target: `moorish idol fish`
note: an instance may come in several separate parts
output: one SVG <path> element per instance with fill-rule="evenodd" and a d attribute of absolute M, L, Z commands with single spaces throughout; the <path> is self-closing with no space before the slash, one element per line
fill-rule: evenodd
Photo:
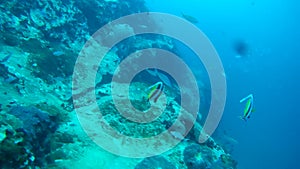
<path fill-rule="evenodd" d="M 247 101 L 245 107 L 243 117 L 240 118 L 243 119 L 245 121 L 250 118 L 252 112 L 254 111 L 253 106 L 253 95 L 251 94 L 246 97 L 240 100 L 240 104 L 241 103 L 245 101 Z"/>
<path fill-rule="evenodd" d="M 162 82 L 158 82 L 148 88 L 148 91 L 150 91 L 147 97 L 148 100 L 154 99 L 153 100 L 155 103 L 161 95 L 163 91 L 164 87 L 164 84 Z"/>

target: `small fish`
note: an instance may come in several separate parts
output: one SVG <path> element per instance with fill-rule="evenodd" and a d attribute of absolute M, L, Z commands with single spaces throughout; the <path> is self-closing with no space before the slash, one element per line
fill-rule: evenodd
<path fill-rule="evenodd" d="M 153 99 L 155 103 L 161 95 L 163 91 L 164 87 L 164 84 L 162 82 L 158 82 L 148 88 L 149 91 L 150 89 L 149 95 L 148 93 L 147 99 L 149 100 Z"/>
<path fill-rule="evenodd" d="M 55 56 L 61 56 L 65 54 L 63 51 L 54 51 L 53 54 Z"/>
<path fill-rule="evenodd" d="M 254 112 L 253 105 L 253 95 L 251 94 L 246 97 L 240 100 L 240 104 L 241 103 L 245 101 L 247 101 L 246 104 L 244 111 L 243 117 L 239 117 L 245 121 L 250 118 L 252 112 Z"/>
<path fill-rule="evenodd" d="M 140 28 L 146 29 L 148 27 L 145 25 L 139 25 Z"/>
<path fill-rule="evenodd" d="M 199 22 L 198 21 L 195 17 L 188 15 L 187 15 L 183 13 L 181 13 L 182 17 L 189 21 L 190 22 L 195 24 Z"/>

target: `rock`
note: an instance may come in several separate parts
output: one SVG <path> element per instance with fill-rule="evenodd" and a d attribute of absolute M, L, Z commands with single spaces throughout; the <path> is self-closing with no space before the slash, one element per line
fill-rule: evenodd
<path fill-rule="evenodd" d="M 5 145 L 9 144 L 10 145 L 15 144 L 15 150 L 7 150 L 10 151 L 19 151 L 18 155 L 26 153 L 28 156 L 24 157 L 25 162 L 21 161 L 14 161 L 15 165 L 21 166 L 23 165 L 27 167 L 36 165 L 39 166 L 43 166 L 47 164 L 44 158 L 47 154 L 51 152 L 51 148 L 50 143 L 51 134 L 55 132 L 59 124 L 51 118 L 47 113 L 40 110 L 35 107 L 31 106 L 26 107 L 20 106 L 16 106 L 11 108 L 9 114 L 13 115 L 24 124 L 16 129 L 12 130 L 11 134 L 6 137 L 9 137 L 4 144 Z M 33 161 L 31 162 L 24 163 L 27 161 Z M 12 158 L 19 159 L 13 156 Z"/>
<path fill-rule="evenodd" d="M 44 134 L 44 132 L 48 133 L 49 132 L 54 132 L 57 128 L 58 124 L 56 122 L 52 121 L 50 116 L 47 113 L 40 110 L 32 106 L 28 107 L 16 106 L 14 107 L 13 107 L 9 113 L 15 116 L 20 119 L 23 123 L 23 128 L 26 133 L 27 134 L 34 137 L 40 134 Z M 37 128 L 39 126 L 39 130 L 36 130 Z"/>
<path fill-rule="evenodd" d="M 136 169 L 159 169 L 157 168 L 162 169 L 176 169 L 176 168 L 171 162 L 167 161 L 164 157 L 158 156 L 152 156 L 154 157 L 150 157 L 146 158 L 139 163 L 135 168 Z"/>
<path fill-rule="evenodd" d="M 19 38 L 11 33 L 6 33 L 2 35 L 4 37 L 2 37 L 5 44 L 6 44 L 10 46 L 15 46 L 19 45 Z"/>
<path fill-rule="evenodd" d="M 184 161 L 188 169 L 206 169 L 206 167 L 208 167 L 212 161 L 212 151 L 208 148 L 207 147 L 196 144 L 193 144 L 185 148 L 184 153 Z"/>
<path fill-rule="evenodd" d="M 223 163 L 223 167 L 226 168 L 236 168 L 237 166 L 237 161 L 233 160 L 231 156 L 227 154 L 223 154 L 222 156 L 221 154 L 221 160 Z"/>
<path fill-rule="evenodd" d="M 31 144 L 29 141 L 25 141 L 24 133 L 18 129 L 22 126 L 22 123 L 17 118 L 12 115 L 8 114 L 0 114 L 0 133 L 1 137 L 0 148 L 0 168 L 20 168 L 26 163 L 27 163 L 27 167 L 32 166 L 33 166 L 32 160 L 31 162 L 30 160 L 32 154 L 30 150 Z"/>

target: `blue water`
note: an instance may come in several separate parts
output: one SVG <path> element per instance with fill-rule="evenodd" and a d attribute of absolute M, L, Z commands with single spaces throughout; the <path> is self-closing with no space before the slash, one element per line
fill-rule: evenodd
<path fill-rule="evenodd" d="M 300 149 L 299 138 L 300 129 L 299 124 L 299 114 L 298 105 L 300 92 L 299 90 L 300 82 L 299 73 L 300 25 L 299 18 L 300 14 L 299 10 L 300 2 L 295 0 L 265 0 L 257 1 L 243 0 L 239 1 L 231 0 L 224 1 L 218 0 L 205 1 L 193 0 L 186 1 L 180 0 L 166 1 L 152 0 L 148 0 L 147 4 L 151 11 L 170 13 L 181 17 L 181 11 L 198 19 L 199 23 L 194 24 L 205 33 L 214 45 L 219 54 L 225 69 L 227 84 L 227 102 L 223 117 L 215 135 L 220 138 L 224 132 L 228 135 L 237 140 L 232 152 L 234 157 L 238 162 L 238 168 L 243 169 L 251 169 L 255 168 L 260 169 L 270 168 L 275 169 L 290 169 L 299 168 L 298 162 Z M 250 93 L 254 94 L 254 101 L 255 111 L 249 120 L 246 123 L 238 118 L 242 113 L 243 107 L 238 101 Z M 249 53 L 246 57 L 237 58 L 233 46 L 236 40 L 243 40 L 248 46 Z"/>
<path fill-rule="evenodd" d="M 298 162 L 300 149 L 299 101 L 300 71 L 299 51 L 300 47 L 300 2 L 296 0 L 174 0 L 146 0 L 146 6 L 152 12 L 161 12 L 175 15 L 186 20 L 194 20 L 194 24 L 209 38 L 219 55 L 225 70 L 224 74 L 227 81 L 227 93 L 224 113 L 217 129 L 212 136 L 214 140 L 201 144 L 195 144 L 199 126 L 197 126 L 185 137 L 179 132 L 168 129 L 175 139 L 185 139 L 171 150 L 152 158 L 136 159 L 141 156 L 130 152 L 133 158 L 120 157 L 128 152 L 118 143 L 131 145 L 129 141 L 118 136 L 110 144 L 118 149 L 118 153 L 112 154 L 110 150 L 96 146 L 93 139 L 104 136 L 96 132 L 100 123 L 95 124 L 91 133 L 82 131 L 84 126 L 91 127 L 97 119 L 85 119 L 98 110 L 90 105 L 90 93 L 96 94 L 99 107 L 104 113 L 98 117 L 100 121 L 104 120 L 121 134 L 138 138 L 144 138 L 156 135 L 161 131 L 170 127 L 181 104 L 184 109 L 198 101 L 192 89 L 187 91 L 189 105 L 185 107 L 179 94 L 182 90 L 177 87 L 176 78 L 164 70 L 141 71 L 130 83 L 130 101 L 136 109 L 140 109 L 146 116 L 148 106 L 161 97 L 161 93 L 148 87 L 160 80 L 167 86 L 154 87 L 165 91 L 166 96 L 171 96 L 166 108 L 166 114 L 162 114 L 162 118 L 149 125 L 139 124 L 135 125 L 115 109 L 118 104 L 111 104 L 112 79 L 117 73 L 116 66 L 129 55 L 142 49 L 160 47 L 164 50 L 170 50 L 185 62 L 197 78 L 201 99 L 199 111 L 202 117 L 198 116 L 197 121 L 203 124 L 210 106 L 210 100 L 219 93 L 211 94 L 212 86 L 204 65 L 188 44 L 184 44 L 178 39 L 172 39 L 171 43 L 166 43 L 166 37 L 149 34 L 138 35 L 125 39 L 112 48 L 98 68 L 95 91 L 88 85 L 77 88 L 75 84 L 85 84 L 85 80 L 91 74 L 86 67 L 96 68 L 95 63 L 77 63 L 74 68 L 76 58 L 85 58 L 92 53 L 94 59 L 93 45 L 89 43 L 82 48 L 88 37 L 105 24 L 127 14 L 145 11 L 142 0 L 94 0 L 86 1 L 74 0 L 28 1 L 0 1 L 0 8 L 0 137 L 0 168 L 108 168 L 112 169 L 147 168 L 162 166 L 169 168 L 175 164 L 177 168 L 200 166 L 210 168 L 235 166 L 236 159 L 238 169 L 300 169 Z M 163 18 L 153 25 L 143 25 L 151 22 L 142 22 L 139 17 L 127 24 L 115 25 L 110 23 L 107 29 L 95 36 L 100 43 L 99 56 L 103 53 L 110 43 L 128 33 L 137 33 L 139 29 L 143 30 L 166 26 Z M 247 121 L 241 120 L 245 104 L 239 100 L 253 93 L 255 111 Z M 126 114 L 137 113 L 126 104 L 123 93 L 118 93 L 118 103 L 125 107 Z M 185 125 L 192 122 L 191 117 L 187 115 L 174 127 L 187 133 Z M 126 79 L 129 71 L 139 69 L 139 64 L 132 62 L 124 74 Z M 171 31 L 184 34 L 186 30 L 171 25 Z M 120 91 L 126 87 L 121 79 L 116 81 L 121 87 Z M 156 141 L 155 146 L 164 145 L 167 140 Z M 149 57 L 162 56 L 166 55 L 153 52 Z M 139 148 L 144 156 L 148 150 Z M 217 154 L 222 150 L 231 155 Z M 88 110 L 83 113 L 74 113 L 79 110 Z M 181 70 L 172 64 L 177 73 Z M 220 145 L 221 149 L 214 145 L 214 141 Z M 192 42 L 198 42 L 192 35 Z M 199 47 L 204 42 L 199 40 Z"/>

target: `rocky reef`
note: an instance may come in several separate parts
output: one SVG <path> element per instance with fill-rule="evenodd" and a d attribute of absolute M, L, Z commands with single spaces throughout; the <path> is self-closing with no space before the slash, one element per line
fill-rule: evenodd
<path fill-rule="evenodd" d="M 143 0 L 52 0 L 46 1 L 40 0 L 10 1 L 0 1 L 0 38 L 0 134 L 0 168 L 89 168 L 115 168 L 120 168 L 118 164 L 125 168 L 188 168 L 236 168 L 236 163 L 212 138 L 204 144 L 198 144 L 196 140 L 201 129 L 200 123 L 196 123 L 189 133 L 184 124 L 193 122 L 193 116 L 181 119 L 177 126 L 170 132 L 176 139 L 182 139 L 182 133 L 187 134 L 186 138 L 173 149 L 160 155 L 143 159 L 131 159 L 131 164 L 124 164 L 124 159 L 115 156 L 102 150 L 93 151 L 95 146 L 83 131 L 77 118 L 74 109 L 72 91 L 72 78 L 75 61 L 84 44 L 97 29 L 111 21 L 122 16 L 134 13 L 148 11 Z M 120 61 L 134 51 L 152 47 L 174 51 L 176 47 L 170 38 L 159 35 L 142 35 L 129 38 L 116 45 L 102 61 L 97 76 L 95 90 L 99 107 L 103 110 L 103 118 L 116 130 L 130 137 L 143 138 L 154 136 L 169 128 L 176 119 L 181 108 L 178 99 L 179 92 L 177 88 L 167 87 L 165 91 L 168 98 L 165 112 L 156 120 L 147 124 L 137 124 L 121 117 L 113 104 L 110 90 L 112 75 Z M 143 91 L 153 82 L 157 81 L 157 77 L 145 71 L 139 74 L 131 85 L 131 101 L 134 107 L 141 110 L 146 110 L 150 103 L 144 98 L 148 95 Z M 134 33 L 134 29 L 127 24 L 111 25 L 110 30 L 113 34 L 107 34 L 107 40 L 111 36 L 120 36 L 124 33 Z M 89 93 L 90 91 L 75 89 L 73 94 Z M 106 49 L 109 41 L 102 41 L 101 48 Z M 86 66 L 100 66 L 93 63 L 86 63 Z M 99 157 L 99 162 L 92 162 L 95 156 Z M 147 75 L 147 83 L 140 82 Z M 119 101 L 123 101 L 120 96 Z"/>
<path fill-rule="evenodd" d="M 15 0 L 13 1 L 4 1 L 0 3 L 1 16 L 0 25 L 1 38 L 4 45 L 12 46 L 20 48 L 28 54 L 27 66 L 35 76 L 41 78 L 49 83 L 53 82 L 52 78 L 59 77 L 66 77 L 71 75 L 76 58 L 83 45 L 92 34 L 101 27 L 109 22 L 122 16 L 137 12 L 142 12 L 147 10 L 143 1 L 139 0 L 129 1 L 107 1 L 109 0 L 83 1 L 68 0 L 64 1 L 57 0 L 45 1 L 41 0 L 35 1 L 30 0 L 22 1 Z"/>
<path fill-rule="evenodd" d="M 121 87 L 115 92 L 119 95 L 115 98 L 115 102 L 112 100 L 111 93 L 111 83 L 97 86 L 96 89 L 96 94 L 99 107 L 101 110 L 101 119 L 103 119 L 116 131 L 124 135 L 135 138 L 147 138 L 155 136 L 167 130 L 175 139 L 183 139 L 178 145 L 166 152 L 159 155 L 142 159 L 136 161 L 135 165 L 131 165 L 129 168 L 134 168 L 138 169 L 143 168 L 161 168 L 165 169 L 180 168 L 194 169 L 198 168 L 207 169 L 211 168 L 220 169 L 227 169 L 231 168 L 234 169 L 237 167 L 237 163 L 222 147 L 215 142 L 213 138 L 209 138 L 205 143 L 201 144 L 198 143 L 197 139 L 202 128 L 200 124 L 196 122 L 191 130 L 187 131 L 185 124 L 188 123 L 192 123 L 194 117 L 190 116 L 178 119 L 179 114 L 181 107 L 175 100 L 177 93 L 173 91 L 173 88 L 166 87 L 165 92 L 168 98 L 164 112 L 157 118 L 149 123 L 137 124 L 136 122 L 126 119 L 121 115 L 131 114 L 134 112 L 126 103 L 126 97 L 123 96 L 122 91 L 126 89 L 127 84 L 117 84 Z M 137 109 L 144 111 L 148 109 L 150 103 L 145 97 L 147 94 L 144 89 L 148 87 L 148 84 L 137 82 L 132 82 L 130 86 L 130 100 L 133 106 Z M 120 114 L 113 104 L 118 102 L 126 110 L 125 114 Z M 156 145 L 164 145 L 166 140 L 157 140 Z M 89 105 L 82 104 L 75 104 L 80 108 L 89 107 Z M 153 105 L 155 110 L 161 105 Z M 175 125 L 174 122 L 176 119 L 180 120 Z M 84 91 L 84 94 L 88 95 L 89 91 Z M 90 113 L 86 111 L 86 115 L 87 117 Z M 140 115 L 143 116 L 147 116 L 147 113 Z M 188 134 L 184 139 L 183 134 Z M 83 103 L 83 100 L 78 101 Z"/>
<path fill-rule="evenodd" d="M 16 106 L 11 108 L 7 115 L 1 114 L 1 121 L 1 168 L 25 168 L 29 166 L 33 167 L 36 166 L 44 166 L 46 163 L 44 158 L 47 154 L 51 152 L 51 148 L 50 144 L 52 135 L 56 130 L 58 126 L 58 122 L 56 116 L 52 116 L 34 107 L 28 107 Z"/>

